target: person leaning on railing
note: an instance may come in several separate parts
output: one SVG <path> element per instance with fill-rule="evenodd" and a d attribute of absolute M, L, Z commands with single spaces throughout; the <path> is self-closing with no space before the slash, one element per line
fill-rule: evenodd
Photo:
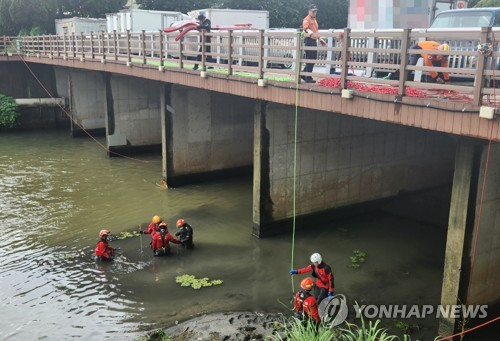
<path fill-rule="evenodd" d="M 418 61 L 421 56 L 424 60 L 424 65 L 427 67 L 448 67 L 448 56 L 439 54 L 439 55 L 423 53 L 419 54 L 411 54 L 408 65 L 416 65 Z M 449 44 L 441 44 L 435 41 L 422 41 L 412 46 L 411 49 L 429 50 L 442 51 L 449 51 L 450 49 Z M 433 82 L 440 84 L 443 84 L 449 81 L 449 74 L 446 72 L 441 72 L 429 71 L 429 75 L 431 76 Z M 390 75 L 390 79 L 399 79 L 399 70 L 398 70 Z M 410 77 L 412 71 L 408 71 L 408 80 Z"/>

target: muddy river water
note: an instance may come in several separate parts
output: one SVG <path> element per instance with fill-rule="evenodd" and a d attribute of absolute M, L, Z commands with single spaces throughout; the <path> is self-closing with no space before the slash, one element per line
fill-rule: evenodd
<path fill-rule="evenodd" d="M 143 162 L 120 158 L 109 159 L 96 143 L 87 138 L 73 139 L 65 132 L 51 131 L 44 133 L 26 132 L 0 135 L 0 324 L 0 339 L 53 339 L 80 338 L 85 340 L 132 339 L 146 330 L 180 321 L 203 312 L 254 310 L 274 312 L 285 311 L 292 293 L 292 282 L 289 275 L 291 254 L 291 233 L 259 240 L 252 236 L 252 179 L 247 177 L 210 182 L 165 190 L 157 185 L 161 176 L 161 155 L 138 156 Z M 333 269 L 336 277 L 336 292 L 345 294 L 350 303 L 373 304 L 438 304 L 440 297 L 446 229 L 379 212 L 342 219 L 296 232 L 294 267 L 307 266 L 310 253 L 320 252 Z M 111 243 L 121 248 L 123 254 L 112 264 L 97 264 L 92 257 L 99 230 L 106 227 L 114 234 L 143 227 L 155 214 L 162 215 L 172 231 L 177 218 L 182 217 L 194 227 L 195 250 L 185 250 L 174 246 L 172 257 L 154 258 L 149 247 L 149 236 L 135 237 Z M 182 273 L 225 281 L 219 286 L 195 290 L 179 287 L 174 278 Z M 352 250 L 363 250 L 367 260 L 357 269 L 350 267 Z M 300 278 L 296 275 L 292 280 L 297 290 Z M 436 327 L 437 320 L 426 323 L 428 328 Z"/>

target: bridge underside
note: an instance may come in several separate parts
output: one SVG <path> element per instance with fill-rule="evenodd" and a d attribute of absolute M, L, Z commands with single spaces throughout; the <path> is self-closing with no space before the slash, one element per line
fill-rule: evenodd
<path fill-rule="evenodd" d="M 499 215 L 500 147 L 494 143 L 489 152 L 484 140 L 468 138 L 460 135 L 498 140 L 500 132 L 497 120 L 481 120 L 468 113 L 458 113 L 428 108 L 418 99 L 409 99 L 414 106 L 397 105 L 386 100 L 377 102 L 361 97 L 346 101 L 330 94 L 300 92 L 296 135 L 294 130 L 295 124 L 294 90 L 257 89 L 255 84 L 239 84 L 217 92 L 206 89 L 221 89 L 221 84 L 236 84 L 226 79 L 203 79 L 191 74 L 169 74 L 169 83 L 164 79 L 166 74 L 135 68 L 132 73 L 135 77 L 125 76 L 125 69 L 114 74 L 108 71 L 126 67 L 113 65 L 109 70 L 78 71 L 56 67 L 55 74 L 58 96 L 70 98 L 72 115 L 83 128 L 106 131 L 108 149 L 122 153 L 153 149 L 163 151 L 163 175 L 171 187 L 215 177 L 250 172 L 253 164 L 254 188 L 253 199 L 253 234 L 262 237 L 278 233 L 289 226 L 295 212 L 298 227 L 314 224 L 330 213 L 354 212 L 404 192 L 412 192 L 452 184 L 441 304 L 489 304 L 500 301 L 498 286 L 500 279 L 500 219 Z M 442 319 L 440 332 L 444 335 L 451 332 L 456 321 Z M 441 104 L 449 109 L 458 109 L 457 104 Z M 293 208 L 295 186 L 296 204 Z"/>

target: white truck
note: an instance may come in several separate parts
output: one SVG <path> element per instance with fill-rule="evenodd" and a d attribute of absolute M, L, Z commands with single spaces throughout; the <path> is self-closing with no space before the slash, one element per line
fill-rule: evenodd
<path fill-rule="evenodd" d="M 132 32 L 139 32 L 143 30 L 150 32 L 155 31 L 169 27 L 174 23 L 184 20 L 192 20 L 189 16 L 180 12 L 144 10 L 136 9 L 126 9 L 119 12 L 106 15 L 108 33 L 114 30 L 118 32 L 124 32 L 128 30 Z"/>
<path fill-rule="evenodd" d="M 207 9 L 201 9 L 188 12 L 188 15 L 192 18 L 196 19 L 200 11 L 204 11 L 206 16 L 211 22 L 212 27 L 221 26 L 232 26 L 236 24 L 251 24 L 253 29 L 269 29 L 269 12 L 264 10 L 248 10 L 226 9 L 214 9 L 211 8 Z"/>

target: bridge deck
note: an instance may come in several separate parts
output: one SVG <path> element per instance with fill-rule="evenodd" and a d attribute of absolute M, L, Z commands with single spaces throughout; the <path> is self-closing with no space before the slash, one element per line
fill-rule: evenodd
<path fill-rule="evenodd" d="M 171 33 L 101 33 L 85 35 L 26 37 L 16 42 L 3 38 L 4 52 L 0 49 L 0 62 L 21 61 L 88 70 L 114 73 L 171 83 L 294 106 L 297 98 L 299 106 L 303 107 L 484 139 L 500 140 L 499 120 L 479 118 L 480 106 L 491 106 L 496 110 L 496 85 L 500 80 L 500 71 L 495 72 L 500 53 L 496 52 L 490 57 L 484 58 L 469 48 L 461 48 L 461 41 L 490 41 L 488 29 L 459 32 L 428 32 L 403 30 L 356 32 L 347 29 L 342 32 L 338 31 L 321 32 L 328 41 L 328 47 L 318 47 L 320 58 L 313 73 L 302 73 L 300 64 L 309 61 L 298 57 L 308 48 L 296 43 L 300 36 L 292 32 L 212 32 L 212 53 L 202 52 L 201 70 L 206 70 L 205 77 L 200 77 L 201 73 L 192 69 L 193 57 L 198 55 L 198 36 L 187 36 L 177 43 Z M 407 65 L 406 56 L 414 51 L 409 46 L 417 39 L 439 39 L 449 41 L 454 51 L 438 51 L 449 56 L 448 68 L 416 66 Z M 406 72 L 448 71 L 452 77 L 462 81 L 444 85 L 415 82 L 406 80 Z M 399 80 L 390 80 L 374 77 L 382 71 L 391 72 L 402 69 Z M 302 76 L 312 76 L 321 81 L 317 84 L 300 83 Z M 342 89 L 354 89 L 352 99 L 341 98 Z M 266 86 L 258 86 L 258 81 L 266 79 Z M 339 55 L 349 56 L 346 64 Z M 207 62 L 208 57 L 214 58 L 216 62 Z M 276 58 L 277 51 L 285 51 Z M 330 75 L 330 69 L 339 73 Z M 275 63 L 284 69 L 274 68 Z"/>

